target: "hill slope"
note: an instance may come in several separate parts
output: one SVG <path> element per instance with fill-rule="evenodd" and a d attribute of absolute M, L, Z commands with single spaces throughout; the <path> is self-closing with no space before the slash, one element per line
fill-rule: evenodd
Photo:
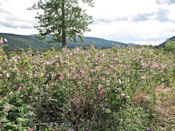
<path fill-rule="evenodd" d="M 49 44 L 45 41 L 47 40 L 40 40 L 35 37 L 35 35 L 31 35 L 27 36 L 21 35 L 12 34 L 0 33 L 0 37 L 6 38 L 8 41 L 8 45 L 4 47 L 6 48 L 4 49 L 11 50 L 23 48 L 29 48 L 31 47 L 33 49 L 49 49 L 53 47 L 56 48 L 61 48 L 61 43 Z M 111 41 L 99 38 L 89 37 L 84 37 L 84 41 L 85 42 L 81 43 L 80 39 L 77 39 L 77 43 L 70 42 L 68 39 L 67 44 L 68 48 L 73 48 L 78 46 L 83 47 L 89 47 L 90 44 L 95 43 L 95 47 L 98 48 L 109 48 L 115 46 L 123 46 L 125 47 L 129 45 L 125 43 Z M 134 46 L 132 45 L 130 45 L 130 46 Z"/>
<path fill-rule="evenodd" d="M 167 42 L 167 41 L 171 41 L 171 42 L 175 41 L 175 36 L 172 37 L 168 39 L 164 42 L 157 46 L 160 47 L 165 47 L 165 46 Z"/>

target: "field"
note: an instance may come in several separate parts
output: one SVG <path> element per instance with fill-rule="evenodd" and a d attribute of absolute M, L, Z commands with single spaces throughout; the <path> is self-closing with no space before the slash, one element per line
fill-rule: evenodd
<path fill-rule="evenodd" d="M 167 52 L 162 49 L 154 49 L 151 47 L 134 47 L 102 49 L 96 49 L 92 46 L 85 50 L 81 48 L 69 49 L 64 49 L 57 51 L 53 49 L 43 52 L 30 50 L 17 52 L 13 51 L 8 53 L 0 49 L 0 130 L 27 130 L 31 131 L 40 130 L 100 130 L 144 130 L 148 131 L 155 130 L 171 130 L 175 129 L 175 56 L 172 52 Z"/>

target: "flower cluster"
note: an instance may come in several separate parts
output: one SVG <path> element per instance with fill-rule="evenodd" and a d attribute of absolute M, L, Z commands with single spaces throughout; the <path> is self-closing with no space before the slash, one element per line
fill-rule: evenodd
<path fill-rule="evenodd" d="M 120 110 L 124 109 L 129 102 L 129 99 L 132 99 L 132 92 L 136 92 L 138 90 L 147 90 L 153 87 L 165 86 L 166 87 L 175 87 L 174 71 L 175 65 L 173 58 L 170 56 L 165 54 L 160 57 L 156 54 L 154 50 L 149 48 L 143 47 L 136 48 L 130 47 L 126 48 L 98 49 L 92 48 L 84 50 L 80 48 L 70 49 L 65 48 L 60 51 L 50 50 L 44 52 L 28 50 L 29 51 L 13 52 L 7 53 L 0 51 L 0 98 L 3 98 L 0 102 L 0 107 L 3 107 L 3 114 L 0 119 L 0 129 L 11 129 L 12 127 L 18 127 L 22 125 L 27 129 L 31 131 L 35 130 L 36 124 L 37 121 L 42 122 L 58 121 L 67 120 L 67 123 L 75 124 L 84 123 L 80 120 L 88 121 L 90 120 L 97 124 L 102 118 L 99 117 L 105 116 L 106 126 L 113 125 L 109 122 L 114 122 L 118 118 L 117 114 Z M 25 121 L 17 121 L 18 117 L 25 119 Z M 7 42 L 5 39 L 0 39 L 0 43 Z M 7 123 L 13 123 L 13 126 L 12 126 Z M 87 113 L 90 116 L 86 116 Z"/>

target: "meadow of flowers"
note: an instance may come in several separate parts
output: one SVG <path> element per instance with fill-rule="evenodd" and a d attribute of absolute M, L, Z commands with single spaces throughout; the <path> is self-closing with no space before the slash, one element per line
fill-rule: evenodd
<path fill-rule="evenodd" d="M 175 71 L 175 55 L 171 53 L 160 50 L 156 50 L 149 47 L 135 47 L 103 49 L 96 49 L 92 46 L 85 50 L 81 48 L 69 49 L 63 49 L 59 51 L 52 49 L 44 52 L 28 50 L 24 51 L 15 51 L 7 52 L 0 48 L 0 130 L 24 130 L 28 131 L 43 130 L 103 130 L 142 130 L 167 129 L 173 129 L 175 126 L 175 98 Z"/>

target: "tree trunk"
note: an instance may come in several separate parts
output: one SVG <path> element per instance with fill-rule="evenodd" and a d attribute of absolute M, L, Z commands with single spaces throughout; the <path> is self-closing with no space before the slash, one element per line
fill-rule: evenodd
<path fill-rule="evenodd" d="M 65 27 L 66 29 L 65 24 L 65 9 L 64 4 L 65 6 L 65 2 L 66 1 L 62 0 L 62 48 L 66 48 L 67 47 L 66 40 L 66 34 Z"/>

